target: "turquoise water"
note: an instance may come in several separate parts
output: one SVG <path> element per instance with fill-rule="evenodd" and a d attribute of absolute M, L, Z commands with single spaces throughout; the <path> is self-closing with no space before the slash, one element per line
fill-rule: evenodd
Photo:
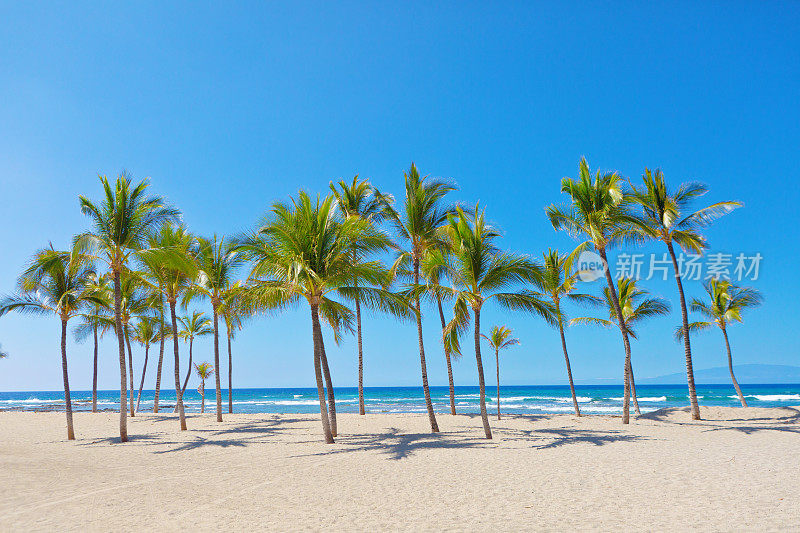
<path fill-rule="evenodd" d="M 234 411 L 250 413 L 311 413 L 319 411 L 317 392 L 315 388 L 266 388 L 262 389 L 234 389 Z M 507 386 L 501 388 L 501 408 L 503 412 L 526 414 L 571 412 L 573 407 L 568 386 Z M 367 412 L 415 413 L 426 412 L 421 387 L 367 387 L 365 391 L 365 403 Z M 623 389 L 618 385 L 597 386 L 576 386 L 576 392 L 582 412 L 588 414 L 621 414 Z M 755 407 L 768 407 L 800 405 L 800 384 L 745 385 L 741 386 L 749 405 Z M 638 385 L 637 389 L 641 411 L 648 412 L 667 407 L 681 407 L 689 405 L 686 385 Z M 28 392 L 0 392 L 0 410 L 28 410 L 37 409 L 64 410 L 63 392 L 32 391 Z M 697 385 L 697 392 L 700 405 L 735 406 L 741 405 L 731 385 Z M 479 409 L 478 387 L 462 386 L 455 389 L 457 411 L 463 413 L 476 413 Z M 352 387 L 334 388 L 338 412 L 358 412 L 357 389 Z M 437 412 L 449 413 L 449 392 L 447 387 L 431 387 L 432 401 Z M 119 391 L 98 391 L 98 408 L 114 410 L 119 409 Z M 73 409 L 90 411 L 91 391 L 72 391 Z M 200 412 L 200 396 L 196 390 L 187 390 L 185 398 L 187 412 Z M 174 406 L 175 391 L 161 390 L 160 403 L 163 407 Z M 154 391 L 143 391 L 141 409 L 147 411 L 152 409 Z M 213 388 L 206 390 L 206 409 L 215 407 L 215 395 Z M 487 400 L 491 409 L 495 408 L 496 388 L 487 387 Z M 227 410 L 227 391 L 223 391 L 223 404 Z"/>

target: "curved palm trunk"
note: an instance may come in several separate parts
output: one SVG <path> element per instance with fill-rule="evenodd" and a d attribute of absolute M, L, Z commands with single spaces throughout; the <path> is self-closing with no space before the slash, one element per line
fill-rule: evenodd
<path fill-rule="evenodd" d="M 672 261 L 674 270 L 674 274 L 679 293 L 682 317 L 682 322 L 686 369 L 691 409 L 691 416 L 693 420 L 701 420 L 695 385 L 693 370 L 688 321 L 688 315 L 682 282 L 676 256 L 672 242 L 668 240 L 667 245 Z"/>
<path fill-rule="evenodd" d="M 321 419 L 325 441 L 331 445 L 334 441 L 330 428 L 330 422 L 328 416 L 321 367 L 320 348 L 323 343 L 322 334 L 319 319 L 318 306 L 311 304 L 312 332 L 314 352 L 314 368 L 320 408 Z"/>
<path fill-rule="evenodd" d="M 448 375 L 449 385 L 449 389 L 451 412 L 452 416 L 456 414 L 455 400 L 454 396 L 454 381 L 452 372 L 451 357 L 448 349 L 445 346 L 444 350 Z M 442 306 L 441 300 L 437 295 L 437 304 L 442 326 L 442 331 L 443 337 L 446 324 Z"/>
<path fill-rule="evenodd" d="M 637 415 L 641 415 L 641 413 L 638 402 L 638 398 L 635 385 L 634 372 L 632 366 L 632 362 L 629 368 L 629 374 L 632 396 L 634 404 L 635 412 Z"/>
<path fill-rule="evenodd" d="M 136 410 L 138 411 L 140 407 L 140 403 L 141 399 L 146 372 L 149 355 L 149 342 L 145 342 L 145 355 L 143 368 L 141 380 L 136 403 Z"/>
<path fill-rule="evenodd" d="M 232 362 L 231 339 L 231 333 L 230 328 L 226 328 L 227 334 L 228 360 L 228 400 L 229 414 L 233 414 L 232 384 Z"/>
<path fill-rule="evenodd" d="M 432 432 L 439 432 L 439 428 L 435 416 L 431 400 L 427 374 L 427 368 L 424 349 L 422 328 L 421 315 L 421 309 L 419 296 L 415 296 L 416 319 L 422 378 L 423 391 Z M 419 286 L 419 261 L 416 256 L 413 261 L 414 274 L 414 286 Z"/>
<path fill-rule="evenodd" d="M 98 342 L 97 325 L 95 322 L 93 329 L 94 346 L 93 359 L 93 377 L 92 400 L 92 412 L 97 412 L 97 390 L 98 368 Z"/>
<path fill-rule="evenodd" d="M 357 324 L 358 363 L 358 386 L 359 408 L 359 415 L 365 415 L 364 395 L 363 386 L 363 358 L 362 335 L 361 313 L 359 297 L 355 297 L 355 301 Z"/>
<path fill-rule="evenodd" d="M 68 378 L 67 357 L 66 347 L 67 333 L 67 320 L 62 319 L 61 338 L 62 371 L 64 388 L 65 406 L 67 425 L 68 440 L 75 440 L 73 421 L 73 417 L 70 391 Z"/>
<path fill-rule="evenodd" d="M 732 382 L 742 405 L 742 407 L 748 407 L 747 403 L 738 383 L 735 377 L 733 368 L 731 351 L 728 337 L 726 329 L 724 325 L 721 327 L 725 342 L 727 352 L 728 360 L 728 364 Z"/>
<path fill-rule="evenodd" d="M 193 355 L 193 338 L 190 338 L 189 343 L 189 356 L 187 373 L 184 379 L 184 382 L 181 388 L 182 395 L 184 394 L 187 387 L 191 372 L 192 367 Z"/>
<path fill-rule="evenodd" d="M 174 362 L 175 364 L 174 373 L 176 393 L 176 406 L 178 411 L 180 422 L 180 430 L 187 430 L 182 391 L 180 383 L 179 366 L 179 342 L 177 332 L 176 305 L 174 301 L 170 300 L 170 310 L 172 323 L 173 335 Z"/>
<path fill-rule="evenodd" d="M 597 250 L 602 259 L 606 280 L 611 294 L 616 316 L 618 317 L 617 323 L 621 332 L 625 351 L 624 374 L 624 388 L 622 423 L 629 424 L 630 404 L 630 384 L 629 380 L 630 362 L 631 355 L 630 344 L 627 329 L 622 318 L 622 312 L 614 282 L 611 276 L 606 254 L 605 249 L 601 248 Z"/>
<path fill-rule="evenodd" d="M 133 417 L 135 416 L 134 405 L 134 376 L 132 355 L 132 351 L 127 328 L 127 322 L 125 325 L 125 341 L 127 346 L 128 354 L 129 378 L 129 385 L 130 389 L 129 398 L 129 402 L 130 416 Z"/>
<path fill-rule="evenodd" d="M 573 404 L 576 416 L 581 416 L 573 381 L 570 362 L 569 360 L 563 325 L 560 312 L 560 303 L 556 298 L 555 303 L 558 315 L 558 322 L 559 330 L 566 366 Z"/>
<path fill-rule="evenodd" d="M 501 420 L 500 403 L 500 384 L 499 361 L 499 351 L 496 347 L 495 351 L 496 359 L 496 368 L 497 390 L 497 416 L 498 420 Z"/>
<path fill-rule="evenodd" d="M 475 351 L 478 374 L 480 393 L 480 408 L 481 416 L 486 438 L 492 440 L 492 435 L 487 414 L 485 398 L 485 385 L 484 374 L 481 356 L 480 345 L 480 309 L 474 309 L 475 327 L 474 337 L 475 345 Z M 498 398 L 499 401 L 499 393 Z"/>
<path fill-rule="evenodd" d="M 216 305 L 213 305 L 213 312 L 214 336 L 215 383 L 216 393 L 216 398 L 217 422 L 223 422 L 222 413 L 221 381 L 219 369 L 219 340 L 218 317 L 218 313 Z"/>
<path fill-rule="evenodd" d="M 124 341 L 122 332 L 121 311 L 121 283 L 119 270 L 114 269 L 114 273 L 115 283 L 114 287 L 115 311 L 115 329 L 118 342 L 121 386 L 120 387 L 120 438 L 121 442 L 128 442 L 127 425 L 127 413 L 125 408 L 127 387 L 126 383 L 127 379 L 126 373 L 125 350 Z"/>
<path fill-rule="evenodd" d="M 322 337 L 323 341 L 320 345 L 320 359 L 328 397 L 328 408 L 330 419 L 330 429 L 333 437 L 337 437 L 337 422 L 335 402 L 333 387 L 324 345 L 324 337 Z"/>
<path fill-rule="evenodd" d="M 157 367 L 154 400 L 154 404 L 153 413 L 159 413 L 159 399 L 161 382 L 162 368 L 164 352 L 164 321 L 163 298 L 160 296 L 160 324 L 159 355 Z"/>

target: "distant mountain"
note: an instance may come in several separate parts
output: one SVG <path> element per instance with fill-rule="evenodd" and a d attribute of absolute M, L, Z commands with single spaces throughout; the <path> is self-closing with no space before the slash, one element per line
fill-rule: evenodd
<path fill-rule="evenodd" d="M 759 384 L 800 383 L 800 367 L 787 365 L 753 364 L 746 364 L 742 365 L 734 365 L 734 370 L 737 380 L 741 383 Z M 717 367 L 708 369 L 695 370 L 694 375 L 696 384 L 709 384 L 730 383 L 730 375 L 728 367 Z M 686 384 L 686 372 L 680 372 L 672 374 L 649 378 L 638 378 L 636 383 L 649 384 Z"/>

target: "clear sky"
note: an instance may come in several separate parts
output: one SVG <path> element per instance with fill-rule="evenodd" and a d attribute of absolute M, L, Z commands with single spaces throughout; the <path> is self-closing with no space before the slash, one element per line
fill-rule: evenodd
<path fill-rule="evenodd" d="M 413 159 L 423 173 L 452 178 L 461 188 L 453 199 L 487 206 L 487 216 L 504 231 L 503 248 L 536 255 L 551 245 L 567 251 L 576 242 L 550 228 L 543 207 L 560 201 L 559 179 L 576 175 L 581 155 L 592 167 L 619 171 L 637 181 L 645 166 L 661 167 L 672 184 L 699 179 L 712 189 L 702 202 L 736 199 L 747 204 L 707 231 L 713 250 L 764 255 L 759 279 L 751 284 L 763 291 L 767 302 L 730 331 L 736 363 L 800 364 L 796 326 L 800 187 L 795 176 L 800 145 L 800 2 L 540 3 L 388 3 L 219 2 L 49 3 L 1 2 L 0 21 L 0 294 L 9 292 L 31 253 L 51 241 L 60 248 L 88 226 L 78 207 L 78 194 L 100 197 L 98 173 L 113 176 L 123 169 L 152 180 L 152 191 L 169 197 L 194 232 L 230 234 L 250 228 L 272 203 L 303 190 L 324 193 L 330 180 L 362 175 L 389 192 L 400 194 L 403 172 Z M 313 386 L 310 320 L 306 307 L 249 322 L 235 344 L 235 386 Z M 0 363 L 0 390 L 58 390 L 61 386 L 58 321 L 12 315 L 0 318 L 0 343 L 12 357 Z M 503 372 L 508 384 L 566 383 L 558 333 L 537 319 L 489 308 L 482 318 L 486 328 L 498 322 L 512 327 L 522 344 L 504 355 Z M 416 385 L 420 383 L 415 327 L 380 316 L 367 316 L 363 325 L 366 385 Z M 577 380 L 620 377 L 623 358 L 618 331 L 573 327 L 566 333 Z M 638 376 L 655 376 L 683 370 L 683 348 L 671 339 L 681 316 L 674 305 L 672 315 L 643 327 L 633 346 L 633 362 Z M 336 385 L 356 384 L 356 348 L 352 336 L 336 348 L 328 335 L 328 352 Z M 431 383 L 447 384 L 444 357 L 437 341 L 438 317 L 430 310 L 424 322 Z M 71 387 L 86 390 L 91 384 L 91 345 L 68 343 Z M 725 365 L 720 332 L 709 331 L 694 340 L 696 369 Z M 101 351 L 100 386 L 111 390 L 119 383 L 114 344 L 106 340 Z M 455 366 L 456 384 L 476 384 L 474 355 L 469 351 Z M 678 303 L 672 280 L 646 282 L 647 289 Z M 198 341 L 195 358 L 213 360 L 210 341 Z M 686 282 L 689 295 L 699 295 L 699 282 Z M 665 251 L 655 245 L 636 252 Z M 137 376 L 143 353 L 136 351 Z M 584 287 L 597 293 L 599 282 Z"/>

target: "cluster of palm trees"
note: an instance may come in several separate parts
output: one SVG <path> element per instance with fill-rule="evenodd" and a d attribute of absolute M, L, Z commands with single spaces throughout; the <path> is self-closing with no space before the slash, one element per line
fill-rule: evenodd
<path fill-rule="evenodd" d="M 630 389 L 634 386 L 630 342 L 637 321 L 669 312 L 666 301 L 651 297 L 631 279 L 612 280 L 606 252 L 616 245 L 662 239 L 672 258 L 680 300 L 687 375 L 693 418 L 699 418 L 688 333 L 716 322 L 727 337 L 725 325 L 740 318 L 740 309 L 759 303 L 758 292 L 713 279 L 708 285 L 712 303 L 694 301 L 691 307 L 713 321 L 690 323 L 674 245 L 700 253 L 707 246 L 700 230 L 741 203 L 724 201 L 687 214 L 689 203 L 707 190 L 699 184 L 686 184 L 670 192 L 660 171 L 645 171 L 641 187 L 629 184 L 616 173 L 590 173 L 586 160 L 581 160 L 579 178 L 562 180 L 562 192 L 570 197 L 567 205 L 546 208 L 552 226 L 583 239 L 570 254 L 550 249 L 539 260 L 500 249 L 500 232 L 486 221 L 484 208 L 458 205 L 448 200 L 456 185 L 446 180 L 420 175 L 414 163 L 404 175 L 404 197 L 398 200 L 357 176 L 350 182 L 331 183 L 330 195 L 313 197 L 302 191 L 288 202 L 275 202 L 253 232 L 231 238 L 194 236 L 181 222 L 179 212 L 160 197 L 147 195 L 148 182 L 122 174 L 113 183 L 102 176 L 103 198 L 97 202 L 80 196 L 81 209 L 91 220 L 91 230 L 76 236 L 69 253 L 49 247 L 37 253 L 19 280 L 19 292 L 0 301 L 0 315 L 12 310 L 55 314 L 62 322 L 62 360 L 69 439 L 74 438 L 66 358 L 67 321 L 75 316 L 81 319 L 77 334 L 94 339 L 93 411 L 96 407 L 98 337 L 113 330 L 117 340 L 120 369 L 120 439 L 127 441 L 127 416 L 137 412 L 151 346 L 159 345 L 154 405 L 158 413 L 165 340 L 172 338 L 176 405 L 181 430 L 187 429 L 182 399 L 192 367 L 193 340 L 198 336 L 213 335 L 214 364 L 195 365 L 204 390 L 205 379 L 215 378 L 217 421 L 223 421 L 219 343 L 221 317 L 228 342 L 228 412 L 233 412 L 231 339 L 247 317 L 307 303 L 311 317 L 314 372 L 325 441 L 332 444 L 338 432 L 334 388 L 325 349 L 323 324 L 331 330 L 337 343 L 343 334 L 354 333 L 357 337 L 359 413 L 364 415 L 362 310 L 380 311 L 416 324 L 423 393 L 432 433 L 439 429 L 430 394 L 422 327 L 423 303 L 435 304 L 441 321 L 441 339 L 448 370 L 451 414 L 456 412 L 451 360 L 462 355 L 461 340 L 472 324 L 482 422 L 486 438 L 493 438 L 487 414 L 481 338 L 487 338 L 495 351 L 499 394 L 499 350 L 517 342 L 506 328 L 495 328 L 489 336 L 481 335 L 481 314 L 486 303 L 535 315 L 559 330 L 575 412 L 580 417 L 567 348 L 564 325 L 582 323 L 618 326 L 625 352 L 623 422 L 629 422 Z M 607 286 L 599 297 L 578 292 L 577 256 L 591 247 L 602 258 Z M 589 303 L 607 308 L 607 318 L 581 317 L 568 320 L 564 302 Z M 146 353 L 135 406 L 131 340 L 141 345 Z M 180 381 L 180 338 L 189 343 L 189 373 Z M 190 308 L 196 300 L 209 303 L 211 317 Z M 243 267 L 247 277 L 234 279 Z M 178 307 L 188 313 L 179 318 Z"/>

